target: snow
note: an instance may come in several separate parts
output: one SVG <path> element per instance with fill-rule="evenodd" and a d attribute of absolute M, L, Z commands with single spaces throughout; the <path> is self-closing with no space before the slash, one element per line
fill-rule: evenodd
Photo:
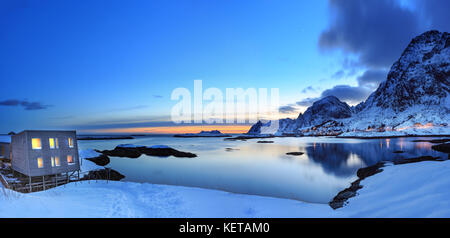
<path fill-rule="evenodd" d="M 428 31 L 414 38 L 399 58 L 392 66 L 385 81 L 380 84 L 376 91 L 371 94 L 366 101 L 359 104 L 355 107 L 351 108 L 345 103 L 332 96 L 322 98 L 317 101 L 295 120 L 282 119 L 265 123 L 260 122 L 252 126 L 248 133 L 270 133 L 278 136 L 285 135 L 331 135 L 372 137 L 381 136 L 430 135 L 450 135 L 450 79 L 448 75 L 450 68 L 450 49 L 447 44 L 450 39 L 449 34 L 436 31 Z M 322 124 L 333 120 L 332 124 L 326 126 Z M 280 127 L 272 126 L 277 123 Z"/>
<path fill-rule="evenodd" d="M 117 145 L 117 147 L 124 148 L 135 148 L 139 147 L 139 146 L 131 144 L 121 144 Z"/>
<path fill-rule="evenodd" d="M 87 149 L 85 150 L 79 150 L 79 154 L 81 161 L 81 171 L 84 172 L 92 171 L 97 170 L 104 169 L 104 167 L 102 166 L 100 166 L 89 160 L 86 159 L 89 158 L 94 158 L 100 156 L 101 154 L 92 149 Z"/>
<path fill-rule="evenodd" d="M 384 167 L 384 171 L 372 177 L 367 178 L 361 182 L 363 189 L 359 190 L 357 196 L 349 199 L 349 204 L 338 211 L 342 214 L 353 217 L 450 217 L 450 183 L 450 179 L 448 175 L 450 171 L 450 161 L 438 162 L 429 161 L 417 163 Z"/>
<path fill-rule="evenodd" d="M 326 204 L 313 204 L 293 200 L 232 193 L 221 191 L 177 186 L 142 183 L 111 181 L 87 181 L 72 183 L 45 191 L 28 194 L 23 194 L 2 188 L 0 192 L 0 217 L 91 217 L 95 218 L 110 217 L 226 217 L 379 217 L 450 217 L 450 176 L 450 161 L 438 162 L 431 162 L 397 165 L 387 165 L 382 172 L 362 181 L 363 188 L 359 190 L 357 196 L 349 199 L 349 204 L 337 210 L 333 210 Z M 82 155 L 91 154 L 92 151 L 85 151 Z"/>
<path fill-rule="evenodd" d="M 172 148 L 166 145 L 154 145 L 152 146 L 147 146 L 147 148 L 156 149 L 168 149 Z"/>
<path fill-rule="evenodd" d="M 307 204 L 292 200 L 236 194 L 206 189 L 124 182 L 86 181 L 73 183 L 42 192 L 38 192 L 30 194 L 22 194 L 9 190 L 0 193 L 0 217 L 91 217 L 95 218 L 112 217 L 128 218 L 157 217 L 290 217 L 294 216 L 315 217 L 322 213 L 332 212 L 330 207 L 320 204 Z"/>

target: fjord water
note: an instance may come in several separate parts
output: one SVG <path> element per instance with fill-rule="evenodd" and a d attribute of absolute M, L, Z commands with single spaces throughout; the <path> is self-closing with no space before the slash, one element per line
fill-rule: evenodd
<path fill-rule="evenodd" d="M 425 155 L 447 157 L 447 155 L 435 151 L 431 149 L 432 144 L 428 142 L 412 142 L 419 139 L 430 140 L 430 138 L 355 139 L 322 137 L 276 138 L 264 139 L 274 141 L 274 143 L 257 143 L 258 139 L 243 141 L 227 141 L 222 138 L 177 138 L 170 136 L 144 136 L 129 140 L 78 141 L 80 149 L 113 149 L 116 145 L 124 143 L 147 146 L 163 144 L 179 150 L 197 154 L 198 158 L 153 157 L 144 155 L 136 159 L 115 157 L 111 157 L 111 163 L 106 166 L 116 170 L 126 176 L 125 181 L 197 187 L 222 190 L 235 193 L 259 195 L 286 198 L 316 203 L 327 203 L 340 191 L 349 186 L 356 178 L 356 172 L 359 168 L 369 166 L 381 161 L 387 161 L 395 159 L 411 158 Z M 287 152 L 306 152 L 299 156 L 286 155 Z M 393 153 L 397 151 L 404 151 L 404 153 Z"/>

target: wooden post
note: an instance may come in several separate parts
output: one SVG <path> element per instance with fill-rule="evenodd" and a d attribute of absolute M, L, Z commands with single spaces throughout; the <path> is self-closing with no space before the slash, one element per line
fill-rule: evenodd
<path fill-rule="evenodd" d="M 31 179 L 30 175 L 29 177 L 28 175 L 29 179 L 29 188 L 30 194 L 32 192 Z"/>
<path fill-rule="evenodd" d="M 43 190 L 45 190 L 45 176 L 42 176 L 43 180 Z"/>

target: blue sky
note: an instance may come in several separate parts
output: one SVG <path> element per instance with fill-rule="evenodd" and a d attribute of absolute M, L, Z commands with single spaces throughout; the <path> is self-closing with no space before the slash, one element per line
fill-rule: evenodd
<path fill-rule="evenodd" d="M 338 84 L 358 89 L 360 85 L 358 78 L 369 70 L 385 72 L 387 65 L 376 65 L 365 61 L 365 51 L 332 40 L 323 32 L 332 31 L 346 32 L 346 27 L 334 24 L 347 8 L 339 1 L 267 1 L 263 0 L 247 1 L 191 1 L 185 0 L 163 1 L 7 1 L 0 2 L 0 76 L 1 80 L 0 109 L 0 133 L 30 129 L 84 129 L 135 126 L 165 126 L 172 106 L 177 102 L 169 100 L 172 90 L 178 87 L 193 88 L 193 80 L 203 79 L 203 87 L 232 88 L 280 88 L 281 104 L 292 108 L 292 112 L 298 113 L 304 109 L 308 99 L 320 98 L 324 90 L 331 89 Z M 429 25 L 416 27 L 406 34 L 399 45 L 407 43 L 411 37 L 434 25 L 446 28 L 445 17 L 439 21 L 432 19 Z M 416 3 L 403 1 L 396 3 L 385 1 L 388 8 L 394 5 L 413 9 Z M 394 62 L 389 59 L 380 62 Z"/>

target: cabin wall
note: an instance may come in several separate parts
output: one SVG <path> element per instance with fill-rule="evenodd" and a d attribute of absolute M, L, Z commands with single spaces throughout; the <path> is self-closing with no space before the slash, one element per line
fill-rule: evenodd
<path fill-rule="evenodd" d="M 40 176 L 71 172 L 80 170 L 78 148 L 75 131 L 27 131 L 23 134 L 25 135 L 26 147 L 21 149 L 26 150 L 25 155 L 26 153 L 25 159 L 21 162 L 25 163 L 28 170 L 23 172 L 16 170 L 18 171 L 26 175 L 33 176 Z M 41 149 L 32 149 L 32 138 L 41 138 Z M 59 148 L 50 149 L 49 138 L 57 138 L 58 140 Z M 58 157 L 60 161 L 60 166 L 52 166 L 51 157 Z M 72 164 L 68 164 L 67 159 L 68 154 L 73 157 L 74 163 Z M 39 168 L 37 160 L 39 158 L 43 158 L 43 168 Z M 70 149 L 68 139 L 69 137 L 74 140 L 74 147 Z M 13 145 L 13 151 L 17 150 Z M 15 167 L 13 167 L 16 171 Z"/>
<path fill-rule="evenodd" d="M 27 174 L 28 168 L 28 160 L 27 139 L 25 133 L 20 133 L 11 137 L 11 163 L 13 170 L 17 171 L 23 174 Z"/>

